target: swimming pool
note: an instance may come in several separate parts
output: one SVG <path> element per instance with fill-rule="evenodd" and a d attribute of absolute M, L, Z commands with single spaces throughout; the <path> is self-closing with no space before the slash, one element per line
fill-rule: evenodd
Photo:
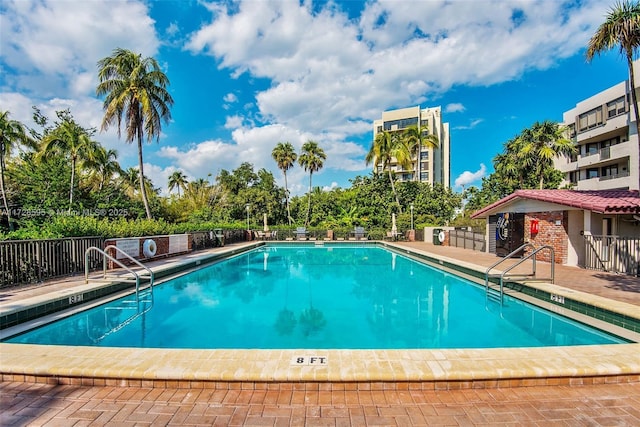
<path fill-rule="evenodd" d="M 6 340 L 10 342 L 90 346 L 160 348 L 211 348 L 274 349 L 315 348 L 326 349 L 407 349 L 529 347 L 622 343 L 626 341 L 506 296 L 504 305 L 486 299 L 483 288 L 380 247 L 361 247 L 356 245 L 288 246 L 264 246 L 174 279 L 156 287 L 153 294 L 142 295 L 139 300 L 129 296 Z"/>

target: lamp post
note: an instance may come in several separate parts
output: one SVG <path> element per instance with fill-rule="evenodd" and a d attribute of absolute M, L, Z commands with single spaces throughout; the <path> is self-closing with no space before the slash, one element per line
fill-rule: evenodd
<path fill-rule="evenodd" d="M 411 230 L 415 229 L 414 228 L 414 220 L 413 215 L 414 207 L 413 202 L 410 206 L 411 216 Z"/>

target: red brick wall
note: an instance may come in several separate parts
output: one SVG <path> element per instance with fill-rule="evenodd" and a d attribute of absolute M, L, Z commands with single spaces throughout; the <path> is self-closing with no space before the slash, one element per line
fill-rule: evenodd
<path fill-rule="evenodd" d="M 568 257 L 568 213 L 565 211 L 554 211 L 552 212 L 541 212 L 529 213 L 525 215 L 525 221 L 524 240 L 529 242 L 538 247 L 546 245 L 553 246 L 555 253 L 555 262 L 558 264 L 566 264 Z M 536 259 L 542 261 L 550 262 L 550 251 L 544 250 L 536 254 Z M 537 219 L 539 226 L 539 233 L 531 235 L 531 219 Z M 530 253 L 530 249 L 527 249 L 527 253 Z"/>
<path fill-rule="evenodd" d="M 153 236 L 129 238 L 132 240 L 138 239 L 139 251 L 140 255 L 136 258 L 143 262 L 160 258 L 183 254 L 179 253 L 169 254 L 169 235 L 163 236 Z M 147 239 L 153 239 L 156 244 L 156 255 L 150 258 L 145 257 L 143 249 L 144 243 Z M 115 245 L 117 239 L 109 239 L 105 241 L 105 247 L 111 245 Z M 190 236 L 187 238 L 188 244 L 188 252 L 192 251 L 192 240 Z M 126 265 L 134 264 L 126 258 L 119 259 L 119 261 Z M 110 256 L 116 257 L 115 250 L 111 249 L 108 252 Z M 108 264 L 108 268 L 114 268 L 115 266 L 113 262 L 109 260 Z"/>

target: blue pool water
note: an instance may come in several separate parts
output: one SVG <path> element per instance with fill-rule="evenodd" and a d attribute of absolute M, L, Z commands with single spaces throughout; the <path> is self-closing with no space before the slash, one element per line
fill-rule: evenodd
<path fill-rule="evenodd" d="M 525 347 L 620 343 L 625 341 L 506 296 L 503 306 L 486 298 L 484 289 L 462 279 L 381 248 L 346 245 L 324 246 L 275 246 L 259 248 L 198 270 L 156 286 L 152 295 L 129 296 L 72 316 L 12 338 L 7 342 L 93 346 L 161 348 L 324 349 L 380 349 Z"/>

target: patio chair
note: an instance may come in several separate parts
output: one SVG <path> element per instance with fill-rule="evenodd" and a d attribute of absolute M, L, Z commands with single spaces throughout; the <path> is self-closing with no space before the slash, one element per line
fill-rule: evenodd
<path fill-rule="evenodd" d="M 366 234 L 364 227 L 355 227 L 354 234 L 355 239 L 358 240 L 367 239 Z"/>

